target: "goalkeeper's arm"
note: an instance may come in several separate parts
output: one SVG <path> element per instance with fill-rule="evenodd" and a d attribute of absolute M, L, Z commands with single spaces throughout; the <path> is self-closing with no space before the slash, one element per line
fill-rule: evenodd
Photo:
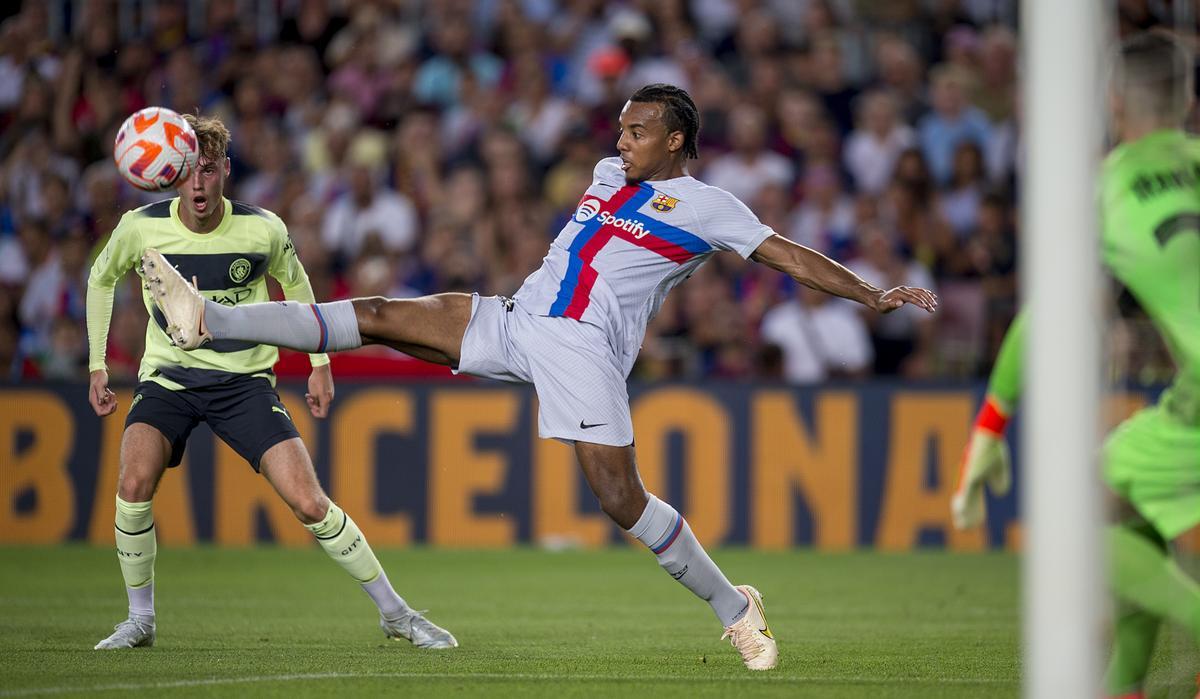
<path fill-rule="evenodd" d="M 1006 333 L 990 378 L 986 395 L 971 431 L 960 469 L 958 486 L 952 500 L 952 511 L 956 528 L 963 529 L 978 526 L 985 517 L 984 488 L 985 483 L 995 495 L 1005 495 L 1011 487 L 1011 466 L 1009 453 L 1004 437 L 1010 417 L 1020 396 L 1021 368 L 1025 329 L 1025 315 L 1023 311 L 1016 317 Z"/>

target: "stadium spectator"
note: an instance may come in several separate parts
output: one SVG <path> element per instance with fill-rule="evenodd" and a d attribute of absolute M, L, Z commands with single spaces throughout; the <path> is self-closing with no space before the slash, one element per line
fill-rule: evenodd
<path fill-rule="evenodd" d="M 743 104 L 733 108 L 730 118 L 730 139 L 732 151 L 713 160 L 706 169 L 702 179 L 709 184 L 724 189 L 743 201 L 753 201 L 761 189 L 768 184 L 779 184 L 790 187 L 793 176 L 793 167 L 786 158 L 766 148 L 767 128 L 765 117 L 757 107 Z"/>
<path fill-rule="evenodd" d="M 473 47 L 469 21 L 465 18 L 448 13 L 435 19 L 432 31 L 432 38 L 436 52 L 421 65 L 417 72 L 413 92 L 422 103 L 450 108 L 459 102 L 464 75 L 468 74 L 484 86 L 494 86 L 500 79 L 503 69 L 502 60 L 491 54 Z"/>
<path fill-rule="evenodd" d="M 980 271 L 985 308 L 984 342 L 981 359 L 991 360 L 997 354 L 1000 340 L 1017 311 L 1017 278 L 1016 271 L 1018 242 L 1010 203 L 1002 196 L 992 193 L 985 196 L 981 204 L 978 228 L 971 254 L 977 258 L 977 267 Z"/>
<path fill-rule="evenodd" d="M 843 191 L 838 172 L 828 165 L 817 165 L 808 168 L 803 180 L 804 200 L 792 214 L 790 226 L 784 229 L 791 240 L 819 251 L 840 261 L 844 261 L 854 251 L 855 213 L 853 200 Z"/>
<path fill-rule="evenodd" d="M 979 211 L 986 183 L 982 151 L 979 146 L 969 141 L 964 141 L 955 148 L 951 180 L 939 195 L 937 201 L 938 210 L 942 218 L 947 222 L 957 238 L 964 239 L 970 236 L 976 229 L 979 217 Z"/>
<path fill-rule="evenodd" d="M 747 84 L 750 80 L 750 66 L 759 61 L 769 59 L 778 53 L 782 47 L 779 24 L 773 13 L 766 8 L 758 7 L 746 12 L 737 20 L 735 33 L 730 37 L 731 42 L 723 42 L 718 47 L 718 56 L 729 68 L 730 75 L 737 84 Z"/>
<path fill-rule="evenodd" d="M 859 91 L 849 84 L 842 66 L 841 48 L 833 35 L 825 35 L 814 38 L 810 53 L 810 68 L 811 80 L 817 94 L 841 135 L 847 134 L 852 130 L 854 123 L 853 105 Z"/>
<path fill-rule="evenodd" d="M 882 193 L 891 179 L 900 154 L 916 144 L 916 135 L 912 128 L 899 120 L 897 104 L 893 95 L 885 90 L 876 90 L 862 95 L 857 103 L 858 120 L 856 128 L 848 135 L 844 152 L 844 163 L 859 191 L 876 195 Z"/>
<path fill-rule="evenodd" d="M 279 37 L 280 43 L 312 47 L 318 56 L 323 56 L 334 38 L 346 25 L 348 21 L 346 17 L 333 14 L 332 4 L 326 0 L 301 0 L 294 14 L 284 20 Z"/>
<path fill-rule="evenodd" d="M 335 200 L 325 218 L 322 235 L 323 243 L 346 259 L 355 259 L 372 238 L 377 242 L 377 250 L 390 254 L 398 254 L 409 250 L 415 245 L 417 236 L 415 210 L 409 200 L 383 184 L 383 156 L 378 144 L 367 138 L 360 138 L 350 147 L 349 191 Z"/>
<path fill-rule="evenodd" d="M 278 128 L 272 126 L 263 130 L 251 145 L 251 150 L 246 153 L 247 163 L 252 169 L 252 173 L 245 176 L 239 191 L 241 200 L 270 210 L 285 209 L 281 205 L 284 187 L 295 163 L 295 159 L 290 149 L 290 144 Z"/>
<path fill-rule="evenodd" d="M 628 93 L 643 85 L 659 82 L 678 85 L 686 89 L 689 85 L 688 76 L 668 49 L 673 48 L 671 41 L 664 36 L 661 41 L 655 41 L 655 28 L 648 17 L 637 11 L 628 8 L 615 11 L 610 21 L 609 30 L 613 38 L 631 62 L 629 70 L 622 78 L 623 90 Z M 659 24 L 659 34 L 683 30 L 677 25 L 671 29 Z"/>
<path fill-rule="evenodd" d="M 831 300 L 825 295 L 802 286 L 797 289 L 796 297 L 774 307 L 762 318 L 762 340 L 780 347 L 783 355 L 783 377 L 790 382 L 800 384 L 816 383 L 831 378 L 862 377 L 868 372 L 872 359 L 872 348 L 865 321 L 851 307 Z"/>
<path fill-rule="evenodd" d="M 911 378 L 927 376 L 931 373 L 934 323 L 927 315 L 918 315 L 901 310 L 884 316 L 863 315 L 870 329 L 873 352 L 873 372 L 882 375 L 901 375 Z M 931 289 L 935 287 L 932 277 L 922 265 L 898 252 L 898 244 L 883 230 L 873 225 L 860 231 L 862 255 L 848 265 L 851 270 L 873 285 L 919 285 Z"/>
<path fill-rule="evenodd" d="M 82 234 L 75 234 L 54 245 L 46 246 L 46 250 L 34 267 L 19 308 L 20 319 L 27 330 L 26 345 L 31 353 L 40 353 L 50 350 L 54 340 L 56 320 L 64 318 L 77 323 L 84 319 L 85 293 L 89 244 Z M 47 232 L 43 223 L 29 220 L 22 231 L 22 239 L 45 241 Z"/>
<path fill-rule="evenodd" d="M 971 101 L 979 106 L 993 124 L 1005 122 L 1014 115 L 1015 105 L 1017 50 L 1016 37 L 1010 29 L 1001 25 L 994 25 L 986 29 L 982 36 L 979 51 L 979 80 Z"/>
<path fill-rule="evenodd" d="M 878 73 L 880 86 L 885 88 L 895 96 L 901 116 L 906 123 L 913 124 L 924 115 L 928 108 L 926 97 L 927 88 L 923 75 L 923 63 L 917 52 L 909 42 L 896 35 L 884 35 L 878 42 L 875 53 L 875 63 Z"/>
<path fill-rule="evenodd" d="M 532 51 L 525 51 L 515 60 L 513 68 L 517 99 L 508 109 L 507 118 L 539 164 L 549 163 L 558 152 L 563 137 L 572 116 L 571 106 L 568 102 L 552 94 L 547 76 L 539 55 Z"/>
<path fill-rule="evenodd" d="M 968 102 L 969 78 L 959 67 L 944 64 L 935 67 L 931 73 L 932 110 L 922 118 L 918 126 L 920 144 L 934 179 L 940 184 L 948 183 L 952 175 L 954 150 L 962 141 L 971 141 L 981 148 L 985 147 L 990 135 L 990 124 L 982 111 Z"/>
<path fill-rule="evenodd" d="M 78 319 L 57 316 L 51 323 L 49 341 L 45 351 L 39 358 L 39 367 L 41 376 L 50 380 L 79 380 L 86 377 L 87 353 L 86 338 Z"/>

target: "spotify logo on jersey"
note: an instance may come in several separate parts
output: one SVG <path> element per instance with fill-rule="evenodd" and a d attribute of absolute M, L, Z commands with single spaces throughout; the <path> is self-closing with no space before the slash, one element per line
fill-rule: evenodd
<path fill-rule="evenodd" d="M 585 198 L 579 205 L 574 217 L 575 221 L 582 223 L 589 221 L 599 213 L 601 204 L 599 200 L 592 198 Z"/>

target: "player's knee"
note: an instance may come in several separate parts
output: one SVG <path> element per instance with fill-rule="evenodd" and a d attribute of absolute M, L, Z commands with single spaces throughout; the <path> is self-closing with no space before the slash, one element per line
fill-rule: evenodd
<path fill-rule="evenodd" d="M 379 296 L 353 299 L 353 305 L 361 335 L 373 335 L 381 321 L 383 308 L 389 299 Z"/>
<path fill-rule="evenodd" d="M 127 472 L 123 474 L 118 485 L 118 497 L 127 502 L 145 502 L 152 498 L 155 488 L 155 479 L 127 468 Z"/>
<path fill-rule="evenodd" d="M 639 485 L 621 483 L 609 485 L 600 491 L 598 495 L 602 511 L 616 523 L 623 528 L 628 529 L 636 523 L 645 507 L 647 497 L 643 488 Z"/>
<path fill-rule="evenodd" d="M 316 495 L 303 498 L 296 502 L 292 503 L 292 509 L 296 517 L 304 524 L 314 524 L 322 521 L 325 517 L 329 509 L 330 502 L 328 498 L 323 495 Z"/>

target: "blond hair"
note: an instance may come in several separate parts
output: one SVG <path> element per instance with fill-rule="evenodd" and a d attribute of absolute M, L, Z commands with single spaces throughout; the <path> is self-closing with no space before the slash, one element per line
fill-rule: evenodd
<path fill-rule="evenodd" d="M 1161 30 L 1152 30 L 1133 35 L 1120 44 L 1114 77 L 1117 89 L 1124 95 L 1128 108 L 1146 116 L 1177 122 L 1181 122 L 1186 118 L 1192 102 L 1194 59 L 1192 51 L 1174 35 Z"/>
<path fill-rule="evenodd" d="M 228 129 L 219 118 L 188 114 L 184 114 L 183 117 L 196 133 L 201 157 L 211 162 L 223 162 L 227 155 L 227 151 L 231 136 Z"/>

